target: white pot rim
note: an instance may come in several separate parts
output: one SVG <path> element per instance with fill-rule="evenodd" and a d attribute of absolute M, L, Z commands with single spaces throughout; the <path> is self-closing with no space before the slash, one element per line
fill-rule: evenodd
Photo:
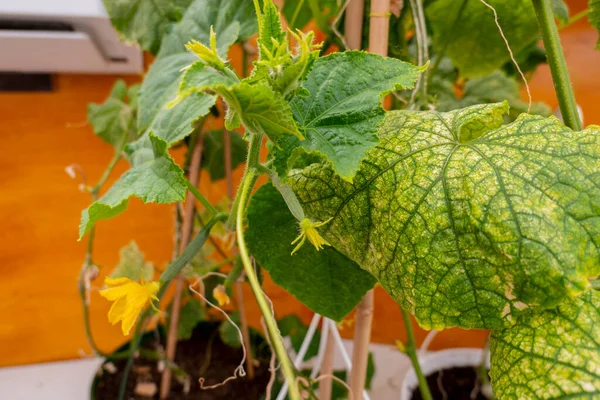
<path fill-rule="evenodd" d="M 422 371 L 425 376 L 440 370 L 456 367 L 475 367 L 480 365 L 483 354 L 483 350 L 479 348 L 452 348 L 443 350 L 430 352 L 419 352 L 419 361 Z M 418 386 L 418 381 L 412 365 L 405 375 L 400 388 L 400 400 L 410 400 L 413 392 Z M 489 367 L 489 360 L 486 361 Z"/>

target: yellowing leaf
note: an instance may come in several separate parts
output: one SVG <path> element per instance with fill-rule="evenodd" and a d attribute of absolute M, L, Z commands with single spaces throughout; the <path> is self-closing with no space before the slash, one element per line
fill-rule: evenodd
<path fill-rule="evenodd" d="M 427 329 L 452 327 L 500 329 L 509 325 L 527 308 L 556 306 L 567 297 L 581 293 L 589 284 L 587 279 L 600 274 L 600 128 L 594 127 L 575 133 L 555 119 L 523 114 L 513 123 L 501 126 L 508 105 L 501 103 L 475 106 L 446 113 L 401 111 L 390 112 L 379 129 L 380 143 L 367 153 L 352 184 L 345 182 L 327 165 L 315 164 L 296 174 L 289 182 L 303 204 L 307 217 L 322 220 L 333 218 L 320 232 L 331 245 L 373 274 L 387 291 Z"/>
<path fill-rule="evenodd" d="M 507 329 L 493 332 L 491 339 L 491 368 L 490 373 L 494 392 L 499 399 L 565 399 L 569 398 L 594 399 L 600 398 L 600 326 L 600 294 L 591 290 L 576 299 L 567 299 L 556 308 L 538 313 L 529 313 L 518 320 L 516 325 Z"/>

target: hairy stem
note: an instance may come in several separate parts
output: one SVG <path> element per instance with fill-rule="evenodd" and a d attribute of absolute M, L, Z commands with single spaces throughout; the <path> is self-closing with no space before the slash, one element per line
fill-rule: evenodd
<path fill-rule="evenodd" d="M 415 26 L 417 47 L 418 61 L 419 66 L 425 65 L 429 58 L 427 33 L 425 23 L 425 18 L 422 5 L 422 0 L 409 0 Z M 411 97 L 411 104 L 413 103 L 414 95 L 419 91 L 419 103 L 422 108 L 426 108 L 429 104 L 427 91 L 428 77 L 428 72 L 426 69 L 419 77 L 416 88 Z"/>
<path fill-rule="evenodd" d="M 237 280 L 241 274 L 243 266 L 237 267 L 235 263 L 224 284 L 226 287 L 230 279 L 235 282 L 237 298 L 237 303 L 240 319 L 243 342 L 247 350 L 246 365 L 247 375 L 249 380 L 253 380 L 255 375 L 254 367 L 254 363 L 250 338 L 250 334 L 244 302 L 245 304 L 242 288 L 242 283 Z M 232 156 L 231 151 L 231 132 L 224 130 L 223 135 L 225 170 L 228 197 L 231 201 L 233 198 Z M 237 253 L 237 249 L 235 246 L 232 250 L 233 255 Z M 247 63 L 246 57 L 244 57 L 244 63 Z M 243 54 L 246 55 L 245 49 Z M 228 285 L 231 286 L 231 281 Z"/>
<path fill-rule="evenodd" d="M 579 117 L 573 89 L 569 75 L 563 50 L 561 45 L 557 27 L 551 5 L 549 0 L 532 0 L 544 44 L 546 50 L 555 90 L 559 103 L 562 116 L 566 126 L 577 131 L 582 129 L 581 121 Z"/>
<path fill-rule="evenodd" d="M 89 314 L 89 295 L 87 281 L 87 275 L 91 267 L 94 267 L 93 256 L 93 245 L 95 237 L 95 226 L 89 231 L 84 263 L 80 272 L 78 282 L 78 291 L 82 304 L 82 309 L 84 321 L 84 325 L 87 341 L 95 355 L 107 358 L 108 354 L 101 351 L 96 344 L 93 336 Z M 98 181 L 93 187 L 89 189 L 94 203 L 98 198 L 99 192 L 110 176 L 118 162 L 122 157 L 123 150 L 125 146 L 127 137 L 129 133 L 127 129 L 121 138 L 120 143 L 115 149 L 115 153 Z"/>
<path fill-rule="evenodd" d="M 563 24 L 559 25 L 558 29 L 561 30 L 569 26 L 586 17 L 589 13 L 589 9 L 585 9 L 569 18 L 569 20 Z"/>
<path fill-rule="evenodd" d="M 260 151 L 263 135 L 259 134 L 253 133 L 251 139 L 248 152 L 247 161 L 248 159 L 245 176 L 250 168 L 256 169 L 260 164 Z M 242 194 L 241 187 L 239 188 L 233 203 L 229 218 L 226 224 L 232 231 L 236 226 L 237 212 L 240 207 L 244 208 L 245 204 L 241 200 Z M 251 179 L 255 180 L 259 177 L 255 172 Z"/>
<path fill-rule="evenodd" d="M 291 400 L 300 400 L 300 393 L 295 381 L 295 372 L 285 348 L 278 328 L 270 307 L 266 299 L 251 262 L 245 241 L 243 227 L 246 204 L 255 181 L 256 172 L 252 165 L 252 159 L 248 158 L 248 167 L 241 185 L 240 205 L 237 210 L 237 214 L 236 223 L 238 244 L 243 265 L 250 284 L 266 324 L 269 336 L 274 350 L 281 364 L 282 370 L 289 387 L 289 393 Z"/>
<path fill-rule="evenodd" d="M 401 308 L 404 323 L 407 336 L 407 342 L 405 345 L 405 351 L 411 361 L 414 370 L 417 377 L 421 394 L 424 400 L 432 400 L 432 396 L 426 379 L 422 372 L 418 359 L 416 348 L 416 343 L 413 329 L 409 313 Z"/>
<path fill-rule="evenodd" d="M 197 191 L 196 186 L 198 184 L 203 146 L 203 134 L 201 133 L 193 148 L 189 171 L 189 180 L 186 181 L 188 185 L 189 193 L 185 201 L 185 208 L 183 218 L 180 248 L 180 254 L 188 244 L 193 231 L 194 209 L 194 197 L 205 200 L 203 196 Z M 175 356 L 178 334 L 179 315 L 182 291 L 184 283 L 183 277 L 179 276 L 176 279 L 176 283 L 172 306 L 166 345 L 166 357 L 167 361 L 173 361 Z M 170 391 L 172 375 L 172 370 L 167 365 L 162 374 L 160 390 L 160 399 L 166 399 Z M 211 208 L 207 208 L 215 215 L 219 213 L 206 201 Z"/>

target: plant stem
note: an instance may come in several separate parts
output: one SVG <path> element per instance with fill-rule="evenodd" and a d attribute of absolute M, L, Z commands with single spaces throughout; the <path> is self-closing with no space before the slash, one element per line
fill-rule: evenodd
<path fill-rule="evenodd" d="M 95 342 L 92 331 L 89 315 L 89 295 L 86 283 L 86 275 L 90 267 L 94 266 L 93 259 L 93 246 L 95 235 L 95 226 L 89 231 L 85 259 L 78 280 L 78 290 L 80 298 L 82 302 L 82 308 L 84 321 L 84 325 L 87 341 L 95 355 L 105 358 L 108 354 L 101 351 Z M 127 130 L 123 135 L 119 144 L 115 149 L 115 153 L 97 183 L 89 190 L 94 202 L 98 199 L 98 194 L 100 190 L 110 176 L 116 165 L 122 156 L 122 152 L 126 143 L 126 139 L 129 133 Z"/>
<path fill-rule="evenodd" d="M 289 24 L 291 29 L 294 29 L 296 21 L 300 11 L 304 4 L 305 0 L 299 0 L 297 4 L 293 15 L 291 20 Z"/>
<path fill-rule="evenodd" d="M 589 9 L 586 9 L 582 11 L 569 18 L 569 20 L 563 24 L 559 25 L 557 29 L 561 30 L 573 24 L 587 16 L 589 13 Z"/>
<path fill-rule="evenodd" d="M 409 0 L 415 26 L 416 34 L 417 48 L 418 62 L 419 66 L 425 65 L 429 58 L 427 33 L 425 25 L 425 18 L 422 6 L 421 0 Z M 427 92 L 428 72 L 426 69 L 419 77 L 416 88 L 411 97 L 411 105 L 413 102 L 414 96 L 418 90 L 419 94 L 419 103 L 422 108 L 426 108 L 429 103 Z"/>
<path fill-rule="evenodd" d="M 225 287 L 231 286 L 232 282 L 235 282 L 237 298 L 237 306 L 239 313 L 243 342 L 247 350 L 246 365 L 247 375 L 249 380 L 253 380 L 255 375 L 254 367 L 254 363 L 250 338 L 250 333 L 245 310 L 244 299 L 242 288 L 242 283 L 238 280 L 243 269 L 242 263 L 234 263 L 233 267 L 229 273 L 224 284 Z M 233 200 L 233 186 L 232 165 L 231 142 L 231 132 L 224 130 L 223 133 L 224 155 L 226 180 L 228 199 Z M 238 249 L 234 246 L 231 253 L 235 255 Z M 246 57 L 244 57 L 244 64 L 247 62 Z M 244 49 L 244 55 L 248 54 Z"/>
<path fill-rule="evenodd" d="M 407 342 L 405 345 L 405 352 L 409 357 L 418 380 L 420 390 L 423 400 L 432 400 L 432 396 L 425 377 L 422 372 L 418 359 L 415 340 L 414 333 L 409 313 L 401 308 L 404 323 L 407 335 Z"/>
<path fill-rule="evenodd" d="M 284 376 L 289 386 L 289 393 L 291 400 L 300 400 L 300 393 L 295 381 L 295 372 L 285 348 L 271 308 L 268 304 L 253 267 L 249 256 L 244 237 L 243 224 L 246 204 L 255 181 L 256 170 L 251 166 L 251 160 L 249 156 L 248 161 L 249 166 L 242 181 L 240 189 L 241 194 L 239 203 L 242 205 L 238 207 L 236 222 L 238 244 L 245 271 L 266 324 L 269 337 L 270 337 L 273 348 L 281 364 Z"/>
<path fill-rule="evenodd" d="M 248 152 L 245 176 L 250 168 L 255 168 L 260 165 L 260 150 L 262 142 L 262 134 L 252 133 L 251 139 Z M 240 207 L 244 208 L 246 204 L 242 204 L 241 199 L 242 192 L 239 188 L 232 206 L 229 217 L 226 224 L 231 230 L 236 228 L 237 212 Z M 257 180 L 258 176 L 255 172 L 252 177 L 253 180 Z"/>
<path fill-rule="evenodd" d="M 203 133 L 201 132 L 192 150 L 189 172 L 189 178 L 186 182 L 190 193 L 186 198 L 183 218 L 180 248 L 180 254 L 188 244 L 193 231 L 194 209 L 194 197 L 199 198 L 203 205 L 205 200 L 211 208 L 207 207 L 216 216 L 217 212 L 199 192 L 196 188 L 199 178 L 199 173 L 201 162 L 203 146 Z M 177 276 L 174 296 L 171 311 L 166 347 L 166 361 L 174 361 L 178 335 L 179 314 L 184 280 L 182 276 Z M 166 365 L 161 378 L 160 393 L 160 399 L 166 399 L 169 394 L 171 385 L 172 370 Z"/>
<path fill-rule="evenodd" d="M 563 50 L 561 45 L 557 27 L 549 0 L 532 0 L 538 22 L 546 50 L 555 90 L 559 103 L 562 116 L 566 126 L 577 131 L 581 130 L 582 128 L 570 79 Z"/>
<path fill-rule="evenodd" d="M 219 212 L 208 200 L 208 199 L 199 192 L 195 185 L 190 182 L 191 181 L 186 180 L 186 184 L 189 191 L 196 199 L 200 201 L 203 206 L 209 211 L 210 211 L 213 216 L 217 215 Z"/>

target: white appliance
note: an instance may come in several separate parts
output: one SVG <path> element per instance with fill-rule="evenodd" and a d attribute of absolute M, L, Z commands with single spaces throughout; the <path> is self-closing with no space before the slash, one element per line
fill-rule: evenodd
<path fill-rule="evenodd" d="M 100 73 L 113 74 L 140 73 L 143 68 L 143 59 L 141 49 L 120 43 L 118 35 L 111 25 L 108 16 L 101 0 L 0 0 L 0 71 L 39 73 L 63 72 L 72 73 Z"/>

